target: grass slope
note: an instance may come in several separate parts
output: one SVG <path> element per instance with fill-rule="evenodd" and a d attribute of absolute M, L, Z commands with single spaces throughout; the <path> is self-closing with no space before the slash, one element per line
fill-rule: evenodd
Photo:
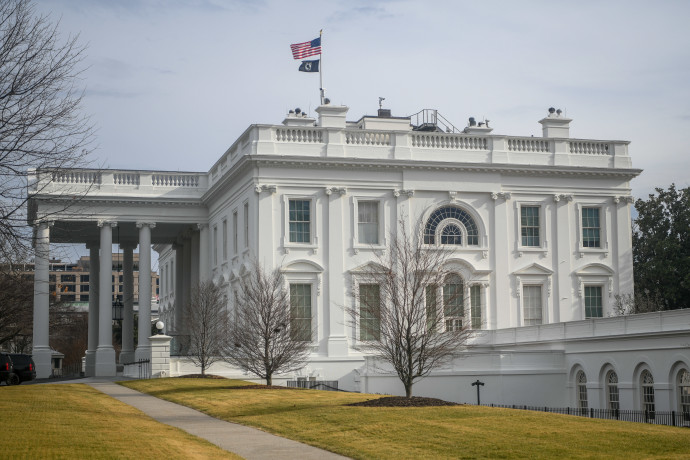
<path fill-rule="evenodd" d="M 0 458 L 15 459 L 162 459 L 237 459 L 241 458 L 176 428 L 157 422 L 141 412 L 90 387 L 80 384 L 42 384 L 0 388 L 2 404 L 0 411 Z"/>
<path fill-rule="evenodd" d="M 420 408 L 391 408 L 349 407 L 344 404 L 373 398 L 379 396 L 306 390 L 248 390 L 235 388 L 246 383 L 228 380 L 158 379 L 123 382 L 125 386 L 198 409 L 217 418 L 241 423 L 355 458 L 370 459 L 435 458 L 525 458 L 535 459 L 570 458 L 636 458 L 690 459 L 690 430 L 678 428 L 582 418 L 578 417 L 516 410 L 467 406 Z"/>

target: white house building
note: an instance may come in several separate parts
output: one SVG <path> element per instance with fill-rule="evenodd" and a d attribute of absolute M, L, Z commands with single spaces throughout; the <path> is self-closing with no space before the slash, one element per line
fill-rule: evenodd
<path fill-rule="evenodd" d="M 680 311 L 612 318 L 614 296 L 633 292 L 630 181 L 642 171 L 632 168 L 627 141 L 571 139 L 568 118 L 552 108 L 541 121 L 543 137 L 497 136 L 485 122 L 457 130 L 434 111 L 424 111 L 412 117 L 393 117 L 387 109 L 354 122 L 346 121 L 348 107 L 326 104 L 316 108 L 316 119 L 294 110 L 278 125 L 251 125 L 207 172 L 181 172 L 101 170 L 37 171 L 30 183 L 30 216 L 36 227 L 36 265 L 34 355 L 39 373 L 48 351 L 48 294 L 42 280 L 49 255 L 49 241 L 86 243 L 102 267 L 109 267 L 113 230 L 117 227 L 125 255 L 139 244 L 140 277 L 149 277 L 150 247 L 159 252 L 160 313 L 169 334 L 184 334 L 184 310 L 196 282 L 209 279 L 227 288 L 228 308 L 232 310 L 238 281 L 255 259 L 267 267 L 280 267 L 291 291 L 300 295 L 292 302 L 314 329 L 312 355 L 300 376 L 339 381 L 342 389 L 399 394 L 403 390 L 396 377 L 374 369 L 371 358 L 355 350 L 360 331 L 349 325 L 344 308 L 356 301 L 350 293 L 362 268 L 373 262 L 402 219 L 430 246 L 449 253 L 467 302 L 464 320 L 476 330 L 472 349 L 415 386 L 415 393 L 468 402 L 476 400 L 472 380 L 483 379 L 482 402 L 497 403 L 690 411 L 690 312 Z M 111 341 L 110 292 L 91 296 L 87 362 L 90 375 L 114 375 L 116 366 Z M 138 358 L 149 355 L 147 306 L 140 303 Z M 172 376 L 196 371 L 182 356 L 171 363 Z M 217 372 L 235 375 L 232 370 L 218 367 Z M 150 280 L 140 279 L 139 286 L 151 286 Z M 78 203 L 65 208 L 66 199 Z"/>

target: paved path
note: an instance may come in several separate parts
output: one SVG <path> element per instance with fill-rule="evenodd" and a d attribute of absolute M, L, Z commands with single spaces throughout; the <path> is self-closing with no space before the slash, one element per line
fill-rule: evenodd
<path fill-rule="evenodd" d="M 83 382 L 108 395 L 140 410 L 160 422 L 177 427 L 191 434 L 205 439 L 226 450 L 237 454 L 249 460 L 257 460 L 282 458 L 323 460 L 330 459 L 343 459 L 347 458 L 330 452 L 273 435 L 260 430 L 220 420 L 184 406 L 170 402 L 130 389 L 109 381 L 90 381 Z"/>

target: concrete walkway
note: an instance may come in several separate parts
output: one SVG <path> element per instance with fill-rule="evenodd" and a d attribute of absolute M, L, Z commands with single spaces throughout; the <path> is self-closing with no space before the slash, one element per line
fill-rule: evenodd
<path fill-rule="evenodd" d="M 110 381 L 98 381 L 94 379 L 87 379 L 70 383 L 85 383 L 110 396 L 138 409 L 158 421 L 181 429 L 191 434 L 205 439 L 225 450 L 235 453 L 249 460 L 256 460 L 283 458 L 316 459 L 343 459 L 347 458 L 330 452 L 273 435 L 260 430 L 233 423 L 223 421 L 209 416 L 198 411 L 127 388 Z"/>

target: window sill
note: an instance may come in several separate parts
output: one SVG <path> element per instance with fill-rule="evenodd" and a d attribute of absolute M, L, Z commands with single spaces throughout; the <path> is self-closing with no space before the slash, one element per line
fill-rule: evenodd
<path fill-rule="evenodd" d="M 548 248 L 546 247 L 538 247 L 522 246 L 518 246 L 517 253 L 518 251 L 518 257 L 522 257 L 525 254 L 538 254 L 547 255 L 548 253 Z"/>
<path fill-rule="evenodd" d="M 378 244 L 374 245 L 368 244 L 370 245 L 364 244 L 357 244 L 353 245 L 353 250 L 355 254 L 357 254 L 361 251 L 368 251 L 372 252 L 379 251 L 384 251 L 388 248 L 387 247 L 386 245 Z"/>
<path fill-rule="evenodd" d="M 586 254 L 595 255 L 604 255 L 604 257 L 608 257 L 609 253 L 609 250 L 604 248 L 584 248 L 582 247 L 578 249 L 578 253 L 580 258 L 584 258 Z"/>
<path fill-rule="evenodd" d="M 311 250 L 313 254 L 317 254 L 318 250 L 318 245 L 311 243 L 284 243 L 283 248 L 284 254 L 289 254 L 291 250 Z"/>

